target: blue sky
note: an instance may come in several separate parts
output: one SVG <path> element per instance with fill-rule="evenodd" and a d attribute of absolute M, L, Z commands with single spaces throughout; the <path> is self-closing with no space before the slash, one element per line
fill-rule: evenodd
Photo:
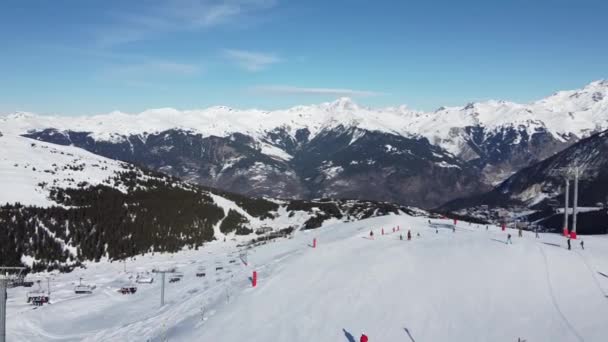
<path fill-rule="evenodd" d="M 601 0 L 427 0 L 421 1 L 305 0 L 168 0 L 164 1 L 76 0 L 3 0 L 0 5 L 0 114 L 17 110 L 71 115 L 102 113 L 117 110 L 136 112 L 149 108 L 167 107 L 190 109 L 222 104 L 235 107 L 272 109 L 331 100 L 348 95 L 364 105 L 381 106 L 404 104 L 416 109 L 431 110 L 443 105 L 458 105 L 489 98 L 526 102 L 546 96 L 557 90 L 579 88 L 594 80 L 608 78 L 608 47 L 606 43 L 608 2 Z"/>

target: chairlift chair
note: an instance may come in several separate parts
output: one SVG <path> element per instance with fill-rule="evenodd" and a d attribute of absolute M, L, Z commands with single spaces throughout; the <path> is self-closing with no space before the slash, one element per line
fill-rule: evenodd
<path fill-rule="evenodd" d="M 136 283 L 143 284 L 149 284 L 153 283 L 154 279 L 149 273 L 148 273 L 141 275 L 142 274 L 138 274 L 136 279 Z"/>
<path fill-rule="evenodd" d="M 91 294 L 96 287 L 95 285 L 83 284 L 82 283 L 82 278 L 80 278 L 79 283 L 79 284 L 74 287 L 74 290 L 75 294 Z"/>
<path fill-rule="evenodd" d="M 46 303 L 50 302 L 50 297 L 48 292 L 43 290 L 41 286 L 41 281 L 39 280 L 37 281 L 38 287 L 36 290 L 30 291 L 26 293 L 27 301 L 27 303 L 30 303 L 36 306 L 41 306 Z"/>
<path fill-rule="evenodd" d="M 124 295 L 127 294 L 132 294 L 136 293 L 137 289 L 137 287 L 136 286 L 128 285 L 120 288 L 118 292 Z"/>

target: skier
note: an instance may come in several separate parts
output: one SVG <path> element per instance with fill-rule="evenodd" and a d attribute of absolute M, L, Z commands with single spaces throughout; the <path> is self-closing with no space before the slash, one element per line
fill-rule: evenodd
<path fill-rule="evenodd" d="M 508 234 L 507 239 L 507 244 L 512 244 L 511 235 L 512 234 Z"/>
<path fill-rule="evenodd" d="M 403 240 L 403 236 L 404 235 L 400 234 L 400 240 Z"/>
<path fill-rule="evenodd" d="M 519 237 L 523 237 L 522 228 L 520 227 L 518 231 L 518 233 Z"/>
<path fill-rule="evenodd" d="M 417 236 L 417 237 L 421 237 L 420 233 L 418 231 Z"/>
<path fill-rule="evenodd" d="M 408 230 L 407 237 L 408 241 L 412 240 L 411 239 L 411 234 L 410 230 Z"/>
<path fill-rule="evenodd" d="M 535 228 L 535 238 L 539 238 L 538 229 L 537 225 Z"/>
<path fill-rule="evenodd" d="M 436 234 L 438 234 L 438 229 L 436 227 Z"/>
<path fill-rule="evenodd" d="M 361 335 L 360 342 L 368 342 L 369 340 L 366 334 L 362 333 L 364 334 Z"/>
<path fill-rule="evenodd" d="M 370 238 L 373 239 L 374 233 L 373 235 L 373 231 L 374 230 L 370 231 Z"/>
<path fill-rule="evenodd" d="M 488 225 L 486 225 L 486 231 L 490 230 L 489 229 Z"/>
<path fill-rule="evenodd" d="M 455 230 L 455 226 L 453 226 L 453 231 L 455 234 L 456 228 Z"/>
<path fill-rule="evenodd" d="M 571 250 L 571 240 L 569 237 L 567 240 L 568 248 L 568 250 Z"/>
<path fill-rule="evenodd" d="M 580 243 L 582 249 L 584 250 L 584 242 L 582 239 Z"/>

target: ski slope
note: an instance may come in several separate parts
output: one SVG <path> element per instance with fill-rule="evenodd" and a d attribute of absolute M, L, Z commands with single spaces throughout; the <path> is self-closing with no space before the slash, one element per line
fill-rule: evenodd
<path fill-rule="evenodd" d="M 248 251 L 248 266 L 241 262 L 234 242 L 214 242 L 197 251 L 184 251 L 171 255 L 145 255 L 127 263 L 127 273 L 123 273 L 123 264 L 102 262 L 68 274 L 52 275 L 51 304 L 35 309 L 25 303 L 25 288 L 8 289 L 8 341 L 347 341 L 357 341 L 363 331 L 374 341 L 516 341 L 521 338 L 527 341 L 606 341 L 608 334 L 608 278 L 597 272 L 608 274 L 608 238 L 604 236 L 585 237 L 585 251 L 575 241 L 571 252 L 565 248 L 565 240 L 558 235 L 542 234 L 538 239 L 528 231 L 520 239 L 515 231 L 501 232 L 499 228 L 458 223 L 455 233 L 449 220 L 433 220 L 432 228 L 426 218 L 401 215 L 375 218 L 349 223 L 337 223 L 312 231 L 300 231 L 291 239 L 282 239 Z M 166 285 L 166 306 L 159 307 L 160 287 L 158 276 L 152 284 L 139 284 L 135 295 L 119 295 L 116 290 L 137 272 L 174 267 L 184 274 L 183 281 Z M 72 290 L 79 277 L 98 286 L 92 295 L 75 295 Z M 258 273 L 258 287 L 252 288 L 249 278 L 255 269 Z M 206 269 L 207 277 L 197 278 L 194 273 L 202 266 Z M 505 245 L 506 233 L 513 234 L 513 245 Z M 404 241 L 391 228 L 400 226 Z M 408 227 L 412 232 L 412 242 L 405 239 Z M 317 249 L 310 246 L 313 238 L 317 238 Z M 374 229 L 375 239 L 369 239 L 369 230 Z M 387 235 L 379 234 L 382 227 Z"/>

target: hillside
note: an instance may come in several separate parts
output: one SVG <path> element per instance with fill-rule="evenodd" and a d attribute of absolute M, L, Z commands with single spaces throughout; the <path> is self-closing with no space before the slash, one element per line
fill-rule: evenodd
<path fill-rule="evenodd" d="M 189 184 L 163 174 L 143 170 L 128 164 L 107 159 L 76 148 L 37 142 L 20 136 L 4 135 L 0 137 L 0 146 L 11 152 L 0 159 L 0 186 L 3 190 L 0 209 L 0 264 L 7 265 L 23 264 L 35 270 L 54 269 L 69 270 L 85 261 L 116 260 L 152 252 L 175 252 L 185 248 L 196 249 L 213 240 L 233 239 L 242 243 L 255 239 L 262 240 L 291 234 L 294 230 L 318 228 L 329 222 L 350 221 L 373 216 L 415 211 L 395 204 L 367 201 L 319 199 L 307 201 L 256 199 Z"/>

